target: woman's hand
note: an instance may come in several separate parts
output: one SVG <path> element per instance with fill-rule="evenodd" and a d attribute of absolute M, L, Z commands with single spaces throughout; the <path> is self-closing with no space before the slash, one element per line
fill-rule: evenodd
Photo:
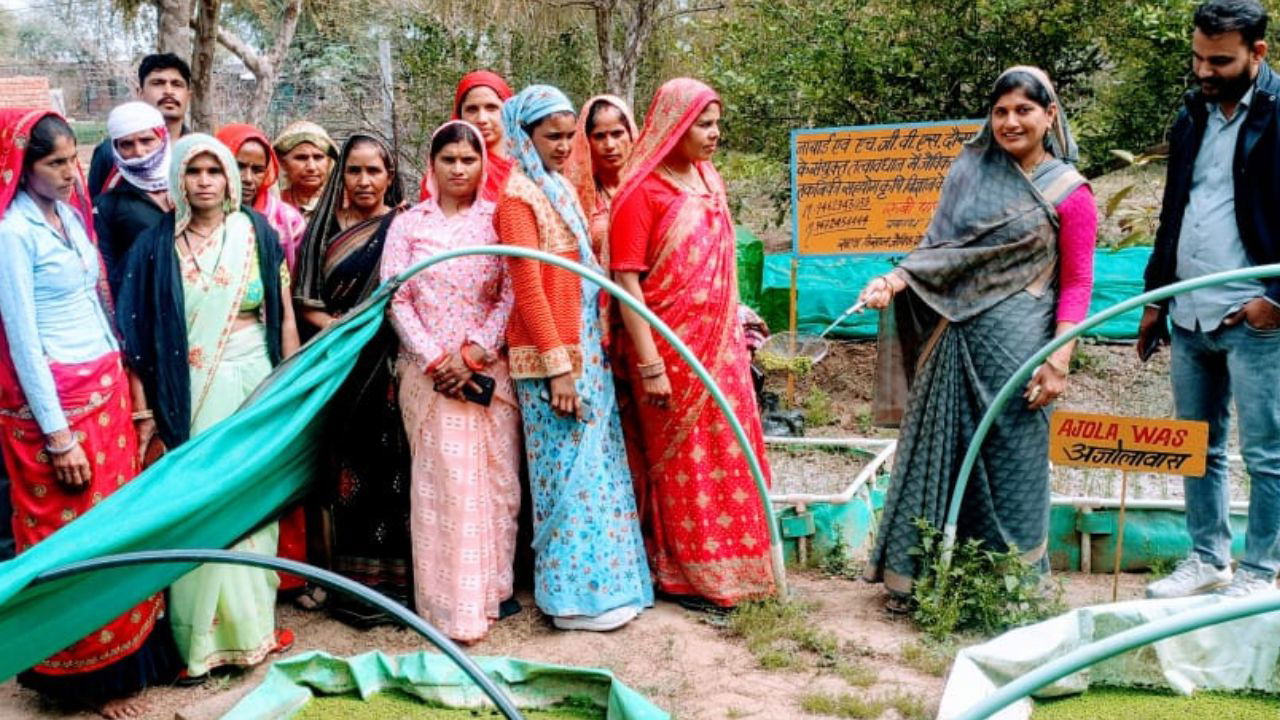
<path fill-rule="evenodd" d="M 878 310 L 886 308 L 891 302 L 895 294 L 905 288 L 906 283 L 892 272 L 872 279 L 864 288 L 859 296 L 859 301 L 865 303 L 866 307 Z"/>
<path fill-rule="evenodd" d="M 62 430 L 47 436 L 47 445 L 58 448 L 72 446 L 68 451 L 57 454 L 48 451 L 57 481 L 71 491 L 79 492 L 88 488 L 92 479 L 92 469 L 87 456 L 77 438 L 68 430 Z"/>
<path fill-rule="evenodd" d="M 460 352 L 463 356 L 464 362 L 471 368 L 486 368 L 490 365 L 487 351 L 482 347 L 473 343 L 469 343 L 463 347 Z"/>
<path fill-rule="evenodd" d="M 432 372 L 432 376 L 438 391 L 456 400 L 461 398 L 464 387 L 470 386 L 474 391 L 479 392 L 479 388 L 471 381 L 472 371 L 463 360 L 460 351 L 449 355 L 447 360 Z"/>
<path fill-rule="evenodd" d="M 560 415 L 566 417 L 580 417 L 581 405 L 572 374 L 567 372 L 550 378 L 549 385 L 552 408 Z"/>
<path fill-rule="evenodd" d="M 154 418 L 145 418 L 135 421 L 135 429 L 137 440 L 137 448 L 139 467 L 145 469 L 148 450 L 153 438 L 156 438 L 157 428 Z"/>
<path fill-rule="evenodd" d="M 642 379 L 643 389 L 646 395 L 645 400 L 648 404 L 661 409 L 668 409 L 673 388 L 665 371 L 655 376 Z"/>
<path fill-rule="evenodd" d="M 1026 387 L 1024 397 L 1028 402 L 1028 409 L 1037 410 L 1045 407 L 1057 399 L 1064 393 L 1068 383 L 1067 373 L 1062 371 L 1062 367 L 1050 360 L 1043 363 L 1036 369 Z"/>

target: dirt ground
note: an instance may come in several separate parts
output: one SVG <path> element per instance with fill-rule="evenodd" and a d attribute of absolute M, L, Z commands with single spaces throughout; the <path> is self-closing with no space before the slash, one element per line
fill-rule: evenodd
<path fill-rule="evenodd" d="M 852 692 L 874 696 L 905 692 L 922 698 L 931 715 L 941 697 L 944 678 L 919 669 L 921 663 L 910 659 L 922 636 L 908 621 L 885 614 L 881 587 L 859 582 L 807 573 L 791 575 L 794 597 L 812 605 L 810 619 L 815 626 L 831 632 L 874 671 L 874 681 L 867 687 L 853 687 L 830 671 L 764 670 L 742 641 L 707 621 L 708 617 L 663 601 L 624 629 L 607 634 L 557 632 L 533 606 L 530 596 L 522 596 L 525 611 L 496 625 L 488 638 L 468 650 L 472 655 L 508 655 L 545 662 L 609 668 L 627 684 L 682 720 L 724 720 L 728 719 L 795 720 L 818 717 L 799 710 L 799 698 L 815 692 Z M 428 649 L 427 643 L 411 632 L 389 628 L 358 632 L 319 613 L 305 613 L 283 604 L 278 608 L 278 623 L 297 632 L 297 643 L 290 655 L 318 648 L 336 655 L 352 655 L 377 649 L 393 654 Z M 146 696 L 151 708 L 145 718 L 159 720 L 215 718 L 262 680 L 263 669 L 250 674 L 217 678 L 198 688 L 156 688 Z M 42 704 L 36 695 L 10 682 L 0 686 L 0 719 L 51 718 L 90 720 L 97 715 L 56 709 Z M 1111 588 L 1109 576 L 1072 574 L 1063 576 L 1067 602 L 1073 607 L 1109 601 Z M 1141 595 L 1142 576 L 1122 576 L 1122 599 Z M 895 720 L 892 710 L 882 718 Z"/>

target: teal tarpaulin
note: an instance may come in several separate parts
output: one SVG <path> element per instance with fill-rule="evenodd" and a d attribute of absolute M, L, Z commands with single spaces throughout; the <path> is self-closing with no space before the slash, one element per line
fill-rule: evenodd
<path fill-rule="evenodd" d="M 7 679 L 96 630 L 150 594 L 162 589 L 193 567 L 189 565 L 136 566 L 83 574 L 32 587 L 26 586 L 41 573 L 70 563 L 110 554 L 145 550 L 225 548 L 276 514 L 307 486 L 319 456 L 327 403 L 345 379 L 362 349 L 383 322 L 385 305 L 394 287 L 385 285 L 359 309 L 319 335 L 306 349 L 282 364 L 240 412 L 177 449 L 87 513 L 15 559 L 0 564 L 0 680 Z"/>
<path fill-rule="evenodd" d="M 483 692 L 453 663 L 441 655 L 422 652 L 392 657 L 377 651 L 350 658 L 339 658 L 320 652 L 310 652 L 275 663 L 260 686 L 239 702 L 222 720 L 272 720 L 289 717 L 304 707 L 317 695 L 354 694 L 365 700 L 381 691 L 394 690 L 454 709 L 490 707 Z M 604 670 L 561 666 L 499 657 L 475 657 L 476 663 L 506 692 L 520 709 L 542 708 L 570 700 L 588 700 L 607 711 L 606 720 L 668 720 L 668 714 Z"/>
<path fill-rule="evenodd" d="M 891 270 L 898 255 L 868 255 L 844 257 L 801 257 L 798 269 L 797 325 L 802 333 L 817 334 L 857 300 L 860 290 L 871 278 Z M 1140 294 L 1143 289 L 1143 272 L 1150 254 L 1150 248 L 1136 247 L 1115 251 L 1100 249 L 1095 252 L 1094 288 L 1090 314 L 1094 314 L 1122 300 Z M 765 255 L 761 292 L 762 315 L 773 332 L 788 329 L 791 254 Z M 1111 340 L 1126 340 L 1135 337 L 1141 310 L 1136 308 L 1096 328 L 1091 336 Z M 833 336 L 854 339 L 875 337 L 879 315 L 873 311 L 850 317 L 832 332 Z"/>
<path fill-rule="evenodd" d="M 738 225 L 735 229 L 737 266 L 739 295 L 741 301 L 756 311 L 760 312 L 760 300 L 764 258 L 763 242 L 744 226 Z"/>

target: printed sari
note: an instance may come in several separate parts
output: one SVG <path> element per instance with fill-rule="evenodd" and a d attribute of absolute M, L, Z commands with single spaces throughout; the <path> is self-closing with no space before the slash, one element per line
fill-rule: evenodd
<path fill-rule="evenodd" d="M 1049 136 L 1052 155 L 1029 175 L 994 141 L 989 121 L 950 168 L 937 209 L 922 243 L 897 266 L 908 287 L 881 316 L 877 393 L 886 388 L 909 393 L 905 400 L 877 397 L 880 406 L 906 407 L 890 487 L 865 578 L 882 583 L 896 597 L 910 596 L 919 572 L 920 519 L 939 529 L 944 525 L 955 479 L 970 440 L 993 397 L 1023 362 L 1053 337 L 1057 302 L 1058 216 L 1055 207 L 1086 181 L 1072 166 L 1077 154 L 1061 104 Z M 1001 552 L 1016 547 L 1025 561 L 1046 572 L 1049 513 L 1048 408 L 1032 410 L 1018 398 L 1005 405 L 984 442 L 960 508 L 958 537 L 980 539 L 986 548 Z M 1035 76 L 1057 102 L 1051 83 L 1038 68 L 1016 67 Z"/>
<path fill-rule="evenodd" d="M 768 477 L 761 423 L 751 381 L 748 352 L 738 314 L 734 229 L 722 180 L 709 161 L 695 164 L 711 194 L 697 193 L 673 185 L 657 173 L 658 166 L 709 103 L 720 101 L 711 88 L 691 79 L 673 79 L 657 92 L 614 203 L 610 234 L 614 271 L 639 271 L 646 305 L 675 331 L 703 363 L 729 399 Z M 646 403 L 634 347 L 628 332 L 617 332 L 617 358 L 630 377 L 631 405 L 643 430 L 647 475 L 638 494 L 650 558 L 658 588 L 674 595 L 698 595 L 724 607 L 774 592 L 767 522 L 747 461 L 728 423 L 707 390 L 667 342 L 656 342 L 673 390 L 667 409 Z"/>
<path fill-rule="evenodd" d="M 10 482 L 8 490 L 13 508 L 11 519 L 16 552 L 22 554 L 86 513 L 132 479 L 138 473 L 136 445 L 129 386 L 118 351 L 113 350 L 93 360 L 71 364 L 49 361 L 49 372 L 68 427 L 92 465 L 89 487 L 72 491 L 57 480 L 46 445 L 46 439 L 28 401 L 12 357 L 7 333 L 0 325 L 0 450 Z M 177 657 L 166 627 L 164 595 L 156 592 L 92 634 L 59 651 L 20 676 L 21 683 L 54 697 L 79 698 L 95 703 L 132 694 L 152 684 L 169 682 L 177 671 Z M 5 216 L 20 188 L 27 140 L 33 127 L 52 111 L 14 109 L 0 111 L 0 217 Z M 73 214 L 64 206 L 58 208 L 74 251 L 95 261 L 85 269 L 97 278 L 96 297 L 103 308 L 110 308 L 104 269 L 92 247 L 92 225 L 81 179 L 71 199 Z M 84 332 L 95 332 L 100 326 L 85 319 Z M 103 347 L 116 347 L 113 337 Z"/>
<path fill-rule="evenodd" d="M 396 333 L 388 322 L 365 348 L 336 401 L 347 410 L 332 415 L 328 451 L 321 463 L 320 500 L 331 515 L 331 524 L 323 541 L 334 569 L 407 605 L 411 603 L 409 517 L 410 451 L 401 416 L 393 374 L 398 348 Z M 396 155 L 372 136 L 356 135 L 345 142 L 332 178 L 310 223 L 299 260 L 295 302 L 302 309 L 316 309 L 341 317 L 365 300 L 380 283 L 379 269 L 388 232 L 402 209 L 399 179 L 394 177 L 384 199 L 391 212 L 340 229 L 337 214 L 347 203 L 342 179 L 347 158 L 356 142 L 371 140 L 383 146 L 387 158 Z M 389 622 L 390 618 L 350 598 L 330 595 L 330 607 L 338 618 L 359 625 Z M 308 330 L 302 334 L 304 342 L 316 333 L 308 324 Z"/>
<path fill-rule="evenodd" d="M 240 184 L 235 159 L 224 145 L 208 135 L 191 134 L 176 143 L 169 188 L 176 210 L 129 248 L 118 311 L 129 364 L 142 381 L 162 439 L 171 449 L 232 415 L 281 359 L 282 288 L 288 277 L 275 233 L 260 215 L 240 210 Z M 276 647 L 274 607 L 278 578 L 274 571 L 228 565 L 202 565 L 178 579 L 170 588 L 171 618 L 175 639 L 190 676 L 200 676 L 221 665 L 249 666 L 260 662 Z M 228 179 L 224 222 L 205 243 L 178 242 L 193 214 L 182 184 L 186 167 L 195 157 L 206 154 L 216 157 Z M 275 555 L 278 529 L 273 521 L 231 546 L 233 550 Z M 255 312 L 263 321 L 236 329 L 237 319 L 246 312 Z"/>
<path fill-rule="evenodd" d="M 520 419 L 502 340 L 514 298 L 502 257 L 470 256 L 429 267 L 405 283 L 391 301 L 390 316 L 402 343 L 397 369 L 402 411 L 412 450 L 411 530 L 417 612 L 455 640 L 472 641 L 482 638 L 499 615 L 500 603 L 513 595 L 513 567 L 520 496 Z M 380 272 L 387 281 L 428 257 L 460 247 L 496 244 L 493 203 L 478 197 L 472 206 L 448 218 L 436 202 L 437 186 L 430 169 L 427 181 L 432 193 L 427 200 L 402 214 L 392 226 Z M 427 369 L 438 357 L 461 350 L 467 343 L 482 347 L 491 361 L 482 372 L 496 382 L 489 407 L 438 393 Z M 465 125 L 480 139 L 479 131 L 458 120 L 444 125 Z"/>
<path fill-rule="evenodd" d="M 615 387 L 603 350 L 599 305 L 600 287 L 585 279 L 575 284 L 581 288 L 580 328 L 581 374 L 574 380 L 582 405 L 582 419 L 559 416 L 548 401 L 548 379 L 531 376 L 515 381 L 523 422 L 534 517 L 535 599 L 542 612 L 559 617 L 595 617 L 627 607 L 638 611 L 653 605 L 653 593 L 618 414 Z M 575 110 L 557 89 L 535 84 L 504 104 L 503 121 L 519 171 L 511 176 L 503 197 L 525 202 L 539 219 L 539 234 L 552 232 L 548 223 L 559 223 L 575 246 L 581 263 L 599 269 L 591 252 L 585 217 L 570 183 L 544 165 L 524 127 L 552 113 Z M 516 304 L 538 305 L 539 298 L 521 295 L 517 288 Z"/>

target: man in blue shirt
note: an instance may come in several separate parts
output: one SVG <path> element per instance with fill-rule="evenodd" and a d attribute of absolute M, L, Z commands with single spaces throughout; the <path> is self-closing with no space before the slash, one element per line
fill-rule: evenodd
<path fill-rule="evenodd" d="M 1139 330 L 1139 354 L 1145 358 L 1166 330 L 1165 318 L 1172 320 L 1172 377 L 1177 417 L 1209 423 L 1209 450 L 1205 476 L 1184 479 L 1187 523 L 1193 549 L 1170 576 L 1147 586 L 1148 597 L 1177 597 L 1213 591 L 1234 597 L 1274 588 L 1280 564 L 1280 279 L 1235 281 L 1186 293 L 1145 310 Z M 1280 261 L 1280 196 L 1275 185 L 1280 174 L 1280 150 L 1276 144 L 1279 79 L 1265 63 L 1267 14 L 1257 0 L 1210 0 L 1197 8 L 1192 42 L 1194 75 L 1199 83 L 1171 132 L 1169 167 L 1160 226 L 1145 280 L 1148 290 L 1178 281 Z M 1242 452 L 1252 481 L 1245 555 L 1232 575 L 1227 442 L 1233 393 Z"/>

